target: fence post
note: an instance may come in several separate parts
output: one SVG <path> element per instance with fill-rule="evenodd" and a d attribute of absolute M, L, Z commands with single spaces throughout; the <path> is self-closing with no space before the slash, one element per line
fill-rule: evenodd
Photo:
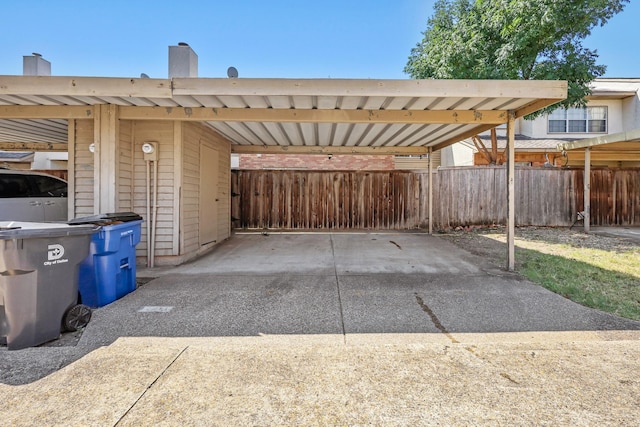
<path fill-rule="evenodd" d="M 428 188 L 429 186 L 428 193 L 428 204 L 429 226 L 429 234 L 432 235 L 433 233 L 433 174 L 432 176 L 433 170 L 433 161 L 432 157 L 433 151 L 432 147 L 428 147 Z"/>
<path fill-rule="evenodd" d="M 507 131 L 508 135 L 507 146 L 507 231 L 507 267 L 508 271 L 514 271 L 515 269 L 515 183 L 515 112 L 509 111 L 508 116 Z"/>
<path fill-rule="evenodd" d="M 585 158 L 584 172 L 584 176 L 583 180 L 584 184 L 584 219 L 583 217 L 584 232 L 588 234 L 590 231 L 590 186 L 591 176 L 590 167 L 591 149 L 587 147 L 585 150 L 584 160 Z"/>

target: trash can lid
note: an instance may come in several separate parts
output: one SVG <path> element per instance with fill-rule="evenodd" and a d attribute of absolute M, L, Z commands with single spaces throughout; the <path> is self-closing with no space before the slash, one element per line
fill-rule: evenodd
<path fill-rule="evenodd" d="M 16 239 L 33 238 L 70 236 L 74 235 L 91 234 L 99 230 L 101 226 L 91 225 L 84 225 L 78 226 L 61 223 L 45 223 L 31 222 L 9 221 L 0 221 L 0 240 Z"/>
<path fill-rule="evenodd" d="M 133 221 L 142 220 L 143 218 L 139 215 L 133 212 L 118 212 L 116 213 L 105 213 L 91 216 L 87 216 L 73 219 L 68 222 L 68 224 L 75 225 L 84 224 L 88 224 L 107 225 L 112 224 L 118 222 L 129 222 Z"/>

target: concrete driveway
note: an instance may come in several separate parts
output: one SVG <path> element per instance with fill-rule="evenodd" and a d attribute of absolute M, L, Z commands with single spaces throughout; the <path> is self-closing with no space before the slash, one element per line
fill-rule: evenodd
<path fill-rule="evenodd" d="M 635 243 L 636 244 L 640 245 L 640 227 L 620 226 L 616 227 L 608 226 L 606 227 L 591 227 L 591 232 L 595 234 L 599 234 L 607 236 L 621 237 Z"/>
<path fill-rule="evenodd" d="M 304 334 L 401 333 L 564 331 L 638 329 L 640 324 L 583 307 L 505 271 L 485 266 L 481 260 L 436 237 L 420 234 L 401 233 L 359 234 L 238 234 L 207 256 L 181 267 L 152 272 L 140 271 L 138 276 L 151 275 L 159 276 L 126 298 L 96 312 L 83 337 L 84 344 L 107 345 L 120 336 L 202 337 L 209 336 L 256 336 L 262 334 Z"/>
<path fill-rule="evenodd" d="M 258 368 L 263 382 L 276 377 L 289 381 L 276 360 L 286 360 L 298 367 L 289 373 L 296 379 L 306 359 L 315 365 L 315 376 L 326 382 L 321 392 L 329 394 L 333 383 L 342 385 L 347 396 L 350 388 L 365 385 L 323 375 L 349 375 L 348 369 L 370 369 L 368 358 L 379 361 L 376 369 L 393 370 L 399 363 L 418 377 L 427 370 L 437 377 L 440 370 L 458 378 L 455 387 L 463 387 L 464 380 L 454 372 L 468 371 L 492 377 L 482 369 L 496 368 L 490 364 L 477 371 L 480 351 L 495 356 L 508 366 L 510 359 L 545 349 L 567 361 L 584 352 L 602 357 L 608 344 L 620 351 L 617 365 L 633 391 L 640 389 L 637 356 L 630 363 L 628 354 L 638 354 L 640 324 L 580 306 L 512 274 L 486 265 L 483 260 L 432 235 L 405 233 L 301 233 L 297 234 L 237 234 L 203 258 L 176 268 L 139 269 L 138 276 L 152 279 L 127 297 L 94 311 L 93 318 L 77 343 L 68 336 L 47 346 L 10 352 L 0 348 L 0 382 L 11 385 L 25 384 L 18 393 L 0 387 L 0 394 L 32 400 L 43 386 L 59 391 L 62 400 L 71 399 L 64 381 L 98 378 L 104 383 L 90 393 L 121 393 L 128 380 L 136 384 L 137 393 L 120 395 L 122 407 L 107 398 L 99 412 L 108 426 L 127 418 L 134 424 L 159 410 L 151 400 L 145 410 L 140 397 L 171 368 L 179 385 L 171 381 L 159 398 L 166 403 L 173 387 L 189 387 L 184 378 L 198 384 L 204 372 L 242 388 L 244 383 L 235 370 L 253 376 Z M 30 407 L 41 416 L 59 417 L 60 399 Z M 257 409 L 268 420 L 287 423 L 290 407 L 285 406 L 271 418 Z M 365 423 L 385 420 L 369 415 L 352 420 Z M 501 378 L 513 386 L 520 381 L 505 374 Z M 258 363 L 237 366 L 238 357 Z M 102 419 L 83 416 L 82 420 L 92 424 Z M 277 394 L 278 383 L 263 386 Z M 424 357 L 432 358 L 435 365 L 423 366 Z M 527 363 L 526 371 L 540 368 L 537 363 Z M 406 387 L 416 386 L 411 377 L 406 378 Z M 584 360 L 580 363 L 598 365 L 598 360 Z M 261 424 L 250 417 L 243 424 Z M 547 387 L 549 378 L 542 379 L 539 387 Z M 218 387 L 218 380 L 213 379 L 207 387 Z M 256 362 L 263 357 L 275 365 Z M 215 373 L 205 366 L 217 365 Z M 443 393 L 440 406 L 449 398 Z M 203 420 L 213 413 L 203 411 Z M 344 423 L 351 418 L 337 417 Z M 312 399 L 303 404 L 316 405 Z"/>

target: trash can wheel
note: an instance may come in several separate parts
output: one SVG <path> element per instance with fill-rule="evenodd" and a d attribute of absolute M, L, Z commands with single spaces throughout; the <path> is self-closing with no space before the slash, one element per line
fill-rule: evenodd
<path fill-rule="evenodd" d="M 87 306 L 82 304 L 78 304 L 69 308 L 64 315 L 63 320 L 63 329 L 66 331 L 72 332 L 76 331 L 81 328 L 85 327 L 89 322 L 91 318 L 91 309 Z"/>

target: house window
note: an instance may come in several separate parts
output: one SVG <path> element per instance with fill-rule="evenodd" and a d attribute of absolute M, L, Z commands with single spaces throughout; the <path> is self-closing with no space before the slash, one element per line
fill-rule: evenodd
<path fill-rule="evenodd" d="M 586 107 L 582 108 L 556 109 L 548 117 L 548 133 L 607 133 L 607 107 Z"/>

